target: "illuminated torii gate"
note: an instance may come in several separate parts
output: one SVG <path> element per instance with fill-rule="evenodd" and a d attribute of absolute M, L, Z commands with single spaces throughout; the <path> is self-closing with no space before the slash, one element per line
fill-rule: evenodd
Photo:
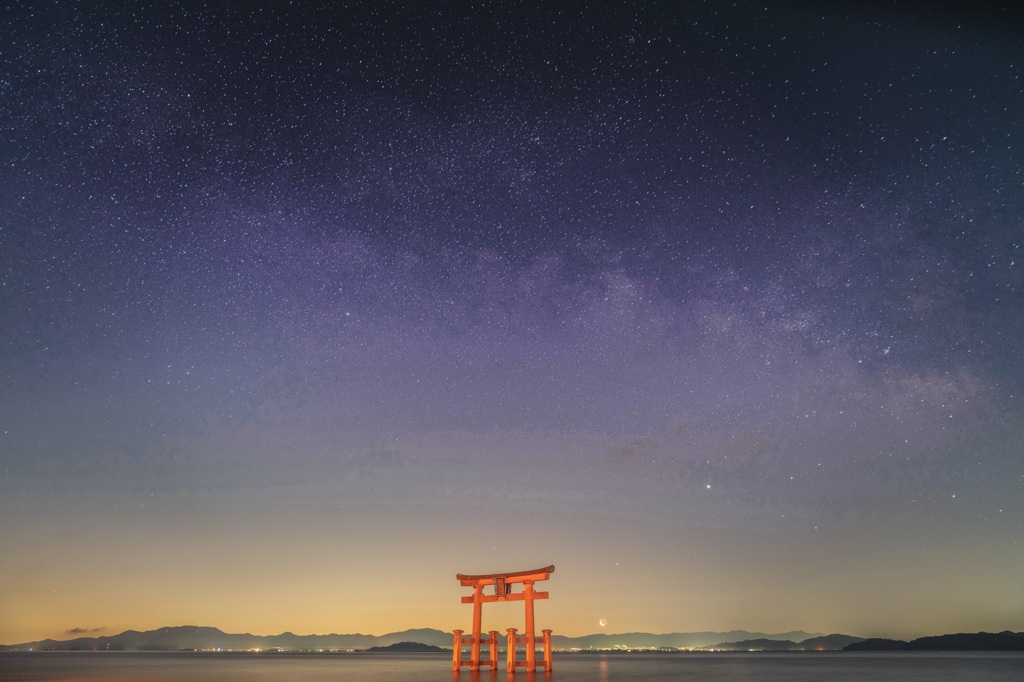
<path fill-rule="evenodd" d="M 498 668 L 498 631 L 490 631 L 487 637 L 482 637 L 482 604 L 486 602 L 525 601 L 525 636 L 517 636 L 515 628 L 507 628 L 507 672 L 514 673 L 519 666 L 525 667 L 527 672 L 535 672 L 537 666 L 535 645 L 536 641 L 534 625 L 534 599 L 548 599 L 548 592 L 534 592 L 534 582 L 547 580 L 555 569 L 554 564 L 543 568 L 525 571 L 482 575 L 456 575 L 462 586 L 473 587 L 473 596 L 461 598 L 462 603 L 473 603 L 473 637 L 464 637 L 462 630 L 454 630 L 453 672 L 457 672 L 467 664 L 472 672 L 479 670 L 481 665 L 488 665 L 492 671 Z M 543 632 L 544 653 L 543 670 L 552 671 L 551 658 L 551 630 L 546 628 Z M 526 661 L 517 661 L 517 644 L 526 644 Z M 462 660 L 462 648 L 465 643 L 471 643 L 470 660 Z M 482 644 L 489 644 L 490 654 L 488 659 L 482 661 L 480 651 Z M 523 592 L 512 593 L 512 585 L 523 583 Z M 493 585 L 494 595 L 484 595 L 484 588 Z"/>

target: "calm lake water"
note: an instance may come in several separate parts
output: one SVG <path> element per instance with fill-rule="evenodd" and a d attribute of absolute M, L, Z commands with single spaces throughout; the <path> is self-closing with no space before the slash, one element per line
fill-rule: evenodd
<path fill-rule="evenodd" d="M 555 671 L 549 675 L 518 673 L 514 678 L 503 671 L 452 674 L 448 655 L 428 654 L 257 654 L 225 653 L 57 652 L 13 653 L 0 653 L 0 680 L 7 682 L 262 682 L 415 682 L 433 681 L 481 682 L 521 680 L 561 682 L 662 681 L 726 682 L 842 682 L 865 681 L 904 682 L 1021 682 L 1024 678 L 1024 653 L 982 652 L 908 653 L 773 653 L 655 654 L 565 654 L 554 656 Z"/>

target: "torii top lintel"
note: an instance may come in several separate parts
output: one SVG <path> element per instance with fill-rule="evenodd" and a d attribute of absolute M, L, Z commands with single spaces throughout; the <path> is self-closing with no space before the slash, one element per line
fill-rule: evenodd
<path fill-rule="evenodd" d="M 506 584 L 541 581 L 547 580 L 556 567 L 552 564 L 546 567 L 531 570 L 514 572 L 479 575 L 471 575 L 457 574 L 456 577 L 462 586 L 487 586 L 493 584 L 500 578 Z"/>

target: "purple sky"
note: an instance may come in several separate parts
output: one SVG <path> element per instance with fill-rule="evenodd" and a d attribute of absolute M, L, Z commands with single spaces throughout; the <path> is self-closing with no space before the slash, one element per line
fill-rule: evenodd
<path fill-rule="evenodd" d="M 1024 393 L 1024 31 L 999 7 L 902 12 L 879 6 L 744 5 L 455 3 L 440 8 L 382 2 L 309 6 L 168 3 L 155 7 L 120 4 L 14 3 L 0 20 L 0 563 L 0 643 L 190 623 L 261 634 L 468 628 L 470 614 L 453 575 L 558 566 L 537 624 L 567 635 L 606 631 L 794 630 L 902 637 L 975 630 L 1023 629 Z M 519 611 L 495 611 L 493 627 L 521 627 Z"/>

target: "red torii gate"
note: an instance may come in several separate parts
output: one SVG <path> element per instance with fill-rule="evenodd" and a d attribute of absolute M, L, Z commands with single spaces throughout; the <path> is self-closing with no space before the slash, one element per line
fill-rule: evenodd
<path fill-rule="evenodd" d="M 507 628 L 507 672 L 514 673 L 519 666 L 524 666 L 527 672 L 535 672 L 537 667 L 533 600 L 549 598 L 548 592 L 534 592 L 534 582 L 547 580 L 555 569 L 554 564 L 543 568 L 525 571 L 479 575 L 456 575 L 462 586 L 473 587 L 473 596 L 461 598 L 462 603 L 473 603 L 473 637 L 464 637 L 462 630 L 454 630 L 453 672 L 459 672 L 462 666 L 468 665 L 471 671 L 478 671 L 481 665 L 488 665 L 492 671 L 498 669 L 498 631 L 490 631 L 487 637 L 482 637 L 482 604 L 486 602 L 525 601 L 526 636 L 518 636 L 515 628 Z M 543 670 L 552 671 L 551 656 L 551 630 L 546 628 L 543 632 L 544 653 Z M 526 661 L 517 661 L 517 644 L 526 644 Z M 470 660 L 462 660 L 462 646 L 466 643 L 471 643 Z M 490 644 L 490 657 L 482 661 L 480 651 L 482 644 Z M 523 583 L 523 592 L 512 593 L 512 585 Z M 494 589 L 494 595 L 483 595 L 484 588 L 492 585 Z"/>

